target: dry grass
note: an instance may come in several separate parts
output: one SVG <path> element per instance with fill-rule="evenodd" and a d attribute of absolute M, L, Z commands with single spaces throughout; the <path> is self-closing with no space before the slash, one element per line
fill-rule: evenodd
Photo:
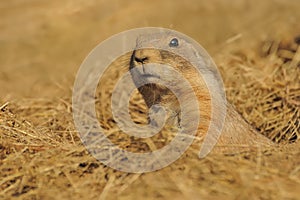
<path fill-rule="evenodd" d="M 254 197 L 268 199 L 284 198 L 297 199 L 297 188 L 300 184 L 299 158 L 300 159 L 299 143 L 276 149 L 261 151 L 246 152 L 242 154 L 228 156 L 222 155 L 212 155 L 202 160 L 197 159 L 197 143 L 183 157 L 170 166 L 160 171 L 144 175 L 130 174 L 115 171 L 104 166 L 89 155 L 81 143 L 73 124 L 70 98 L 57 98 L 52 100 L 40 99 L 27 99 L 2 105 L 0 114 L 1 148 L 1 163 L 0 167 L 1 175 L 1 196 L 6 198 L 10 197 L 18 199 L 51 198 L 81 198 L 92 199 L 98 197 L 115 197 L 119 195 L 129 199 L 134 199 L 140 195 L 164 199 L 169 198 L 188 198 L 193 199 L 199 196 L 212 199 L 224 196 L 228 198 L 246 198 L 250 194 Z M 237 107 L 244 117 L 262 132 L 272 139 L 281 142 L 287 141 L 294 142 L 299 139 L 299 105 L 300 101 L 299 78 L 300 72 L 298 56 L 299 45 L 293 50 L 287 47 L 286 51 L 294 55 L 287 58 L 282 56 L 280 52 L 283 48 L 282 40 L 274 51 L 265 48 L 266 43 L 261 45 L 262 55 L 259 51 L 248 54 L 242 50 L 237 52 L 222 63 L 221 68 L 225 77 L 230 74 L 230 78 L 225 78 L 225 82 L 228 87 L 228 97 Z M 108 117 L 102 121 L 109 126 L 114 124 L 109 114 L 105 111 Z M 147 150 L 147 145 L 140 144 L 137 148 Z M 276 42 L 267 42 L 272 50 Z M 135 104 L 136 109 L 140 109 L 141 102 Z M 113 134 L 114 139 L 119 139 L 118 135 Z M 110 127 L 108 133 L 116 130 Z M 294 46 L 296 43 L 287 43 Z M 140 120 L 144 120 L 143 114 Z"/>
<path fill-rule="evenodd" d="M 300 58 L 299 37 L 290 36 L 290 38 L 282 40 L 273 40 L 263 41 L 259 46 L 255 52 L 247 52 L 247 50 L 242 50 L 234 53 L 230 59 L 226 59 L 220 67 L 225 78 L 225 83 L 227 87 L 227 94 L 229 99 L 237 108 L 244 117 L 263 134 L 276 142 L 292 142 L 297 140 L 300 135 L 300 125 L 299 121 L 300 117 L 299 109 L 300 93 Z"/>

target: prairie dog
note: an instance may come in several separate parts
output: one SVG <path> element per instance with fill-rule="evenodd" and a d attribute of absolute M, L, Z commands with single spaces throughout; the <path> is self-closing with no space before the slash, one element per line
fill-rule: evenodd
<path fill-rule="evenodd" d="M 186 78 L 190 82 L 199 103 L 201 123 L 199 125 L 197 133 L 199 137 L 204 137 L 208 129 L 209 123 L 211 119 L 211 104 L 212 98 L 220 94 L 210 94 L 205 82 L 203 76 L 208 80 L 212 80 L 217 77 L 216 74 L 218 73 L 214 67 L 212 62 L 208 55 L 198 52 L 191 43 L 181 36 L 173 33 L 158 33 L 156 34 L 143 35 L 137 38 L 136 49 L 132 53 L 129 70 L 138 67 L 142 67 L 139 71 L 131 74 L 134 83 L 137 85 L 144 80 L 151 79 L 161 79 L 160 74 L 166 75 L 163 68 L 156 69 L 153 73 L 149 67 L 146 71 L 143 66 L 148 63 L 166 64 L 172 67 Z M 250 126 L 236 110 L 229 103 L 219 101 L 217 107 L 227 109 L 225 121 L 222 132 L 217 144 L 220 146 L 248 147 L 262 145 L 275 145 L 269 139 L 260 134 Z M 156 104 L 160 104 L 167 109 L 168 123 L 180 124 L 180 106 L 176 97 L 169 89 L 164 86 L 153 83 L 148 83 L 138 88 L 149 108 Z M 168 80 L 174 84 L 180 84 L 180 80 L 172 79 L 172 74 L 167 74 Z M 201 76 L 192 64 L 197 62 L 200 66 L 203 72 Z M 185 57 L 178 56 L 179 53 Z M 162 48 L 167 50 L 162 50 Z"/>

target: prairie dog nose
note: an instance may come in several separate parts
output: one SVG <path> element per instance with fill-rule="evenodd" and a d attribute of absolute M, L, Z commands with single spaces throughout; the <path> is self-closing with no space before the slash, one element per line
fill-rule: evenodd
<path fill-rule="evenodd" d="M 135 57 L 135 61 L 139 63 L 143 63 L 147 60 L 149 59 L 147 57 L 143 57 L 139 58 L 140 57 Z"/>
<path fill-rule="evenodd" d="M 134 60 L 139 63 L 143 63 L 141 64 L 145 63 L 146 60 L 147 62 L 148 58 L 145 54 L 144 51 L 140 50 L 135 50 L 133 54 L 134 54 Z"/>

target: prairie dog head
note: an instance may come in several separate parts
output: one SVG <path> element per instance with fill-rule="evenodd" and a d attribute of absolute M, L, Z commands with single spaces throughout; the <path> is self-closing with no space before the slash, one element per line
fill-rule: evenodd
<path fill-rule="evenodd" d="M 198 90 L 201 88 L 202 92 L 207 88 L 202 76 L 206 76 L 209 81 L 210 77 L 215 78 L 215 68 L 211 67 L 209 56 L 204 52 L 200 52 L 195 49 L 192 43 L 181 35 L 172 32 L 168 33 L 164 32 L 164 33 L 149 34 L 139 36 L 136 41 L 136 48 L 132 54 L 130 64 L 130 69 L 136 68 L 131 74 L 133 80 L 136 85 L 140 85 L 146 80 L 152 80 L 152 82 L 157 82 L 154 80 L 162 79 L 175 85 L 182 83 L 174 76 L 175 71 L 180 74 L 191 83 L 192 87 Z M 170 90 L 168 90 L 165 86 L 153 83 L 149 84 L 149 83 L 138 88 L 140 93 L 142 94 L 149 108 L 156 103 L 176 104 L 176 99 Z M 173 68 L 174 71 L 167 70 L 163 65 L 167 65 Z M 198 71 L 195 66 L 200 66 L 201 70 L 201 75 Z M 148 64 L 155 64 L 150 66 L 144 67 Z"/>

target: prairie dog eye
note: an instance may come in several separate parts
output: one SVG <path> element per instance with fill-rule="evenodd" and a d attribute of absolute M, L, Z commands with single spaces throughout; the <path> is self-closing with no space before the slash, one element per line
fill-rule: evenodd
<path fill-rule="evenodd" d="M 174 38 L 170 41 L 169 46 L 172 47 L 177 47 L 179 44 L 179 42 L 177 38 Z"/>

